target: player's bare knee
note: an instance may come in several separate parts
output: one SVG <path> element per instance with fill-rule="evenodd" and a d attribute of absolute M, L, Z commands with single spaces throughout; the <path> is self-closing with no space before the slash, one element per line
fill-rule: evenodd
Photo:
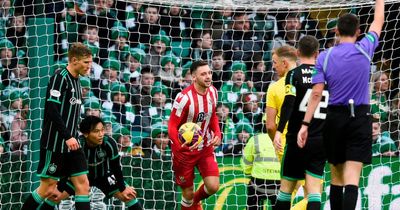
<path fill-rule="evenodd" d="M 215 183 L 205 186 L 205 191 L 208 193 L 206 194 L 212 195 L 216 193 L 219 189 L 219 182 L 217 183 Z"/>

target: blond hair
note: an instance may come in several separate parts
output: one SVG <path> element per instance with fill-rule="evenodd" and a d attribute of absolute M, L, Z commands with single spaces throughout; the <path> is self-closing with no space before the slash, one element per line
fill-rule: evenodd
<path fill-rule="evenodd" d="M 297 53 L 296 48 L 287 45 L 274 49 L 273 54 L 280 58 L 280 59 L 285 58 L 295 62 L 297 61 Z"/>
<path fill-rule="evenodd" d="M 76 43 L 72 43 L 68 52 L 68 59 L 71 61 L 73 57 L 77 58 L 79 60 L 83 58 L 84 58 L 88 57 L 92 55 L 92 53 L 89 47 L 83 44 L 84 43 L 74 42 Z"/>

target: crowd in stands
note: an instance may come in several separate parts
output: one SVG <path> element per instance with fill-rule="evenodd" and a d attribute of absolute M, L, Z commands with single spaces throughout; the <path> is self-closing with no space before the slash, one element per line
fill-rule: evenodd
<path fill-rule="evenodd" d="M 268 10 L 236 10 L 228 4 L 222 8 L 154 5 L 113 0 L 82 0 L 78 1 L 56 1 L 45 8 L 50 17 L 55 18 L 54 57 L 55 66 L 49 66 L 49 74 L 66 67 L 68 43 L 81 42 L 89 46 L 92 51 L 94 62 L 89 76 L 80 78 L 83 93 L 82 116 L 91 115 L 101 116 L 107 125 L 107 132 L 119 142 L 122 153 L 157 158 L 170 156 L 168 135 L 166 126 L 170 116 L 173 100 L 180 91 L 191 84 L 190 66 L 193 61 L 200 59 L 208 61 L 213 71 L 213 84 L 218 90 L 219 101 L 217 111 L 223 136 L 223 143 L 217 150 L 217 155 L 240 155 L 247 140 L 256 133 L 265 132 L 264 122 L 265 94 L 270 83 L 278 79 L 272 68 L 271 59 L 273 49 L 285 45 L 296 46 L 299 39 L 306 34 L 316 36 L 320 41 L 321 51 L 336 44 L 334 30 L 338 13 L 345 12 L 352 12 L 361 16 L 370 16 L 363 9 L 339 10 L 335 12 L 316 12 Z M 0 0 L 0 72 L 1 76 L 0 85 L 1 96 L 0 117 L 0 153 L 7 151 L 25 154 L 29 140 L 28 136 L 27 119 L 29 107 L 29 87 L 35 87 L 30 84 L 27 30 L 30 6 L 21 7 L 24 1 L 18 0 Z M 381 46 L 379 55 L 375 57 L 376 69 L 372 76 L 371 95 L 371 111 L 377 121 L 374 125 L 374 155 L 398 155 L 400 103 L 397 84 L 390 84 L 391 78 L 398 77 L 398 64 L 388 64 L 399 49 L 392 46 Z M 381 38 L 384 44 L 392 43 L 394 39 L 389 36 Z M 393 50 L 390 56 L 385 52 Z M 400 42 L 397 36 L 394 40 Z"/>

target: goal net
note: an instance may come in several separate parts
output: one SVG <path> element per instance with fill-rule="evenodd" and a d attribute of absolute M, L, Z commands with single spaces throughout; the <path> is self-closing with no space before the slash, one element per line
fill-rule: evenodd
<path fill-rule="evenodd" d="M 218 192 L 203 202 L 203 209 L 245 209 L 250 176 L 245 174 L 241 165 L 242 151 L 249 138 L 266 132 L 265 123 L 266 90 L 278 78 L 272 67 L 271 55 L 272 49 L 285 45 L 295 46 L 303 35 L 313 35 L 319 40 L 321 51 L 335 45 L 335 28 L 338 16 L 345 13 L 353 13 L 360 18 L 361 36 L 365 34 L 374 17 L 374 1 L 362 0 L 331 0 L 327 1 L 307 0 L 280 1 L 264 0 L 251 1 L 239 0 L 144 1 L 120 0 L 63 0 L 44 1 L 2 0 L 0 7 L 0 181 L 0 209 L 20 209 L 27 196 L 38 186 L 39 182 L 36 172 L 38 164 L 46 88 L 50 76 L 67 65 L 68 48 L 72 42 L 82 42 L 92 50 L 93 63 L 89 76 L 80 78 L 82 89 L 82 116 L 99 115 L 106 124 L 106 133 L 117 141 L 122 159 L 121 163 L 125 180 L 129 185 L 134 186 L 145 209 L 180 209 L 181 192 L 174 182 L 167 127 L 174 99 L 179 92 L 191 84 L 190 67 L 193 61 L 201 59 L 207 61 L 213 71 L 213 84 L 218 90 L 218 101 L 217 112 L 223 137 L 221 146 L 214 149 L 219 166 L 221 186 Z M 387 0 L 385 10 L 386 21 L 371 66 L 371 111 L 374 118 L 373 163 L 363 168 L 357 209 L 398 209 L 400 205 L 399 123 L 400 113 L 399 76 L 400 66 L 399 1 Z M 91 209 L 123 209 L 125 205 L 116 199 L 107 197 L 94 187 L 91 191 Z M 324 209 L 331 209 L 328 202 L 330 177 L 328 166 L 324 178 L 322 205 Z M 74 209 L 73 198 L 61 203 L 58 209 Z M 200 174 L 196 170 L 195 189 L 202 183 Z M 295 202 L 301 200 L 304 195 L 300 189 Z M 266 201 L 266 208 L 271 209 Z"/>

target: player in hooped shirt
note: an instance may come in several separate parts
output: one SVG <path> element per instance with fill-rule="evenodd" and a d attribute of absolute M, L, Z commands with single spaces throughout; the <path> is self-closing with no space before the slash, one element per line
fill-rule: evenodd
<path fill-rule="evenodd" d="M 211 85 L 212 79 L 212 72 L 206 61 L 195 61 L 190 68 L 190 72 L 192 76 L 193 84 L 186 88 L 178 94 L 174 102 L 172 111 L 168 125 L 168 131 L 171 142 L 173 164 L 173 168 L 177 185 L 181 187 L 182 192 L 181 210 L 192 209 L 202 209 L 200 201 L 217 192 L 219 188 L 219 171 L 214 152 L 214 146 L 221 144 L 221 132 L 216 114 L 217 92 L 216 88 Z M 196 123 L 202 128 L 203 136 L 203 142 L 189 146 L 189 145 L 181 142 L 178 136 L 179 127 L 186 122 L 192 122 Z M 197 167 L 202 177 L 204 182 L 195 193 L 193 184 L 195 167 Z"/>

